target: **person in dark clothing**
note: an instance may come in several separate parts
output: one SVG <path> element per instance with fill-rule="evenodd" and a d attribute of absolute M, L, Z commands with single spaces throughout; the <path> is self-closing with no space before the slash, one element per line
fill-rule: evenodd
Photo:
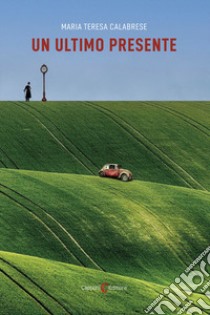
<path fill-rule="evenodd" d="M 25 96 L 25 100 L 28 101 L 30 100 L 31 96 L 31 89 L 30 82 L 28 82 L 24 89 Z"/>

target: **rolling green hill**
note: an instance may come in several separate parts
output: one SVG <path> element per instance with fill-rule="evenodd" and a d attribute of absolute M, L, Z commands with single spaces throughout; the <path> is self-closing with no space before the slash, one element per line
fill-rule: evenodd
<path fill-rule="evenodd" d="M 1 229 L 0 244 L 1 295 L 2 299 L 0 315 L 19 314 L 74 314 L 144 314 L 144 309 L 209 245 L 210 203 L 210 180 L 209 173 L 210 139 L 210 106 L 204 102 L 51 102 L 44 103 L 34 102 L 27 104 L 23 102 L 0 102 L 1 115 L 0 152 L 0 225 Z M 99 168 L 107 162 L 118 162 L 133 172 L 135 181 L 127 183 L 96 176 Z M 105 294 L 101 292 L 100 285 L 107 282 L 112 285 L 127 287 L 122 291 L 109 291 Z M 100 286 L 96 291 L 84 291 L 81 286 Z M 194 294 L 192 299 L 196 302 L 198 295 Z"/>
<path fill-rule="evenodd" d="M 89 315 L 106 314 L 138 314 L 142 312 L 142 301 L 146 304 L 148 300 L 148 296 L 155 298 L 156 294 L 153 283 L 147 283 L 144 281 L 103 272 L 76 266 L 29 256 L 20 255 L 4 252 L 0 252 L 0 268 L 4 272 L 1 283 L 0 292 L 3 297 L 3 306 L 6 311 L 1 314 L 12 314 L 17 315 L 22 314 L 22 310 L 34 315 L 53 314 L 65 315 L 68 314 L 85 314 Z M 103 283 L 107 283 L 113 288 L 106 293 L 102 293 L 101 286 Z M 162 290 L 162 286 L 155 286 L 160 290 Z M 114 287 L 120 288 L 118 292 Z M 94 288 L 88 291 L 88 287 Z"/>
<path fill-rule="evenodd" d="M 210 189 L 210 179 L 207 173 L 210 151 L 209 145 L 210 127 L 209 119 L 210 113 L 209 104 L 204 102 L 193 104 L 175 102 L 171 103 L 133 102 L 101 102 L 97 103 L 85 102 L 49 102 L 45 103 L 33 102 L 29 104 L 22 102 L 4 102 L 0 104 L 1 116 L 1 128 L 0 141 L 1 145 L 0 160 L 2 167 L 81 174 L 97 174 L 98 169 L 108 162 L 118 162 L 133 171 L 136 179 L 147 181 L 205 189 Z M 190 113 L 186 117 L 186 112 Z"/>

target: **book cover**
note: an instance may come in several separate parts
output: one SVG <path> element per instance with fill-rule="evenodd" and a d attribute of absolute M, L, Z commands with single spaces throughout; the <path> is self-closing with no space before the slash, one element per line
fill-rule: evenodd
<path fill-rule="evenodd" d="M 0 22 L 1 45 L 0 56 L 0 278 L 0 315 L 90 315 L 111 314 L 115 315 L 154 314 L 208 314 L 210 307 L 210 253 L 209 235 L 210 213 L 210 88 L 210 18 L 210 0 L 87 0 L 67 0 L 19 1 L 1 1 Z"/>

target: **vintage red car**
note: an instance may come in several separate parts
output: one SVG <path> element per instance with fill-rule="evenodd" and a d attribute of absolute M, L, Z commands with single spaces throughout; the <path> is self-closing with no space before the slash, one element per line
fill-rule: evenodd
<path fill-rule="evenodd" d="M 109 177 L 116 178 L 120 179 L 125 182 L 131 180 L 132 180 L 133 175 L 132 174 L 129 170 L 125 169 L 122 168 L 121 165 L 117 164 L 105 164 L 101 169 L 99 172 L 99 176 L 104 177 Z"/>

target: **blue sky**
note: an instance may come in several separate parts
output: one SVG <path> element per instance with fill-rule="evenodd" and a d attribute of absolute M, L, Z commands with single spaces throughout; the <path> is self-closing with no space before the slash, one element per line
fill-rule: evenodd
<path fill-rule="evenodd" d="M 24 100 L 23 88 L 27 82 L 31 82 L 33 100 L 40 100 L 42 96 L 42 76 L 39 67 L 44 63 L 48 65 L 49 70 L 46 76 L 46 91 L 48 100 L 210 100 L 210 0 L 204 0 L 48 0 L 1 0 L 0 25 L 1 44 L 0 53 L 0 100 Z M 83 37 L 94 38 L 102 37 L 106 42 L 111 37 L 177 37 L 177 53 L 146 53 L 132 52 L 122 53 L 116 52 L 110 53 L 107 49 L 100 53 L 96 52 L 77 52 L 73 53 L 57 52 L 53 49 L 48 52 L 33 52 L 31 45 L 32 38 L 49 38 L 53 42 L 56 37 L 61 38 Z M 61 31 L 61 23 L 147 23 L 147 32 L 132 31 Z"/>

